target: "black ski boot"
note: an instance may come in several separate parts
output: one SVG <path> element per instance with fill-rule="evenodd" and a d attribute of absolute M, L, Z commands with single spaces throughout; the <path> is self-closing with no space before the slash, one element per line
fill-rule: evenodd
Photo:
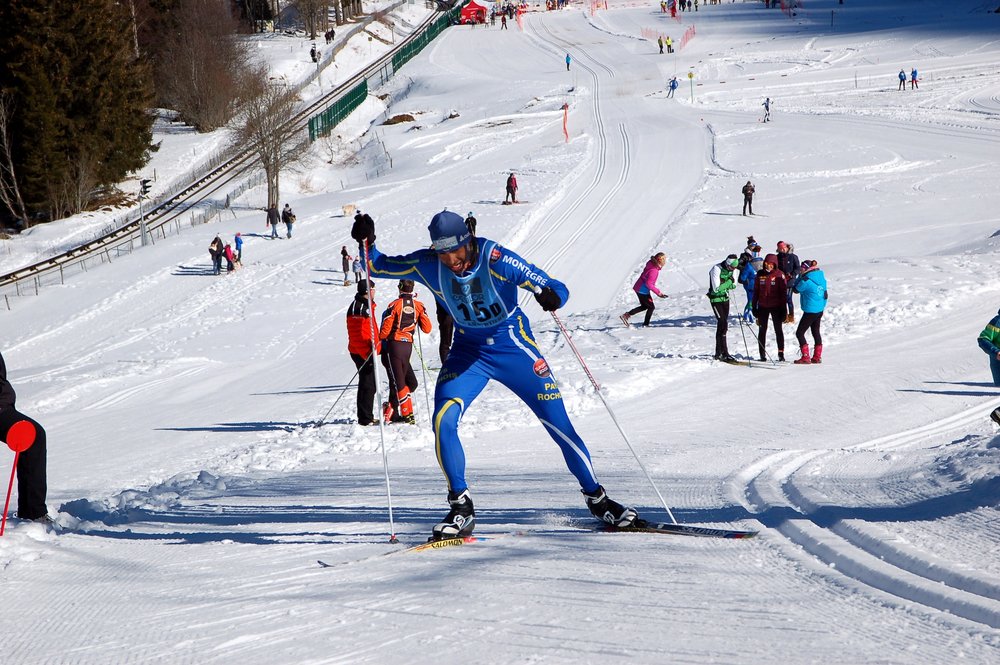
<path fill-rule="evenodd" d="M 587 505 L 593 515 L 599 519 L 615 527 L 624 527 L 631 526 L 638 518 L 637 512 L 633 509 L 622 505 L 608 498 L 603 486 L 599 486 L 594 492 L 589 494 L 584 492 Z"/>
<path fill-rule="evenodd" d="M 474 508 L 469 491 L 467 489 L 456 495 L 454 492 L 449 492 L 448 501 L 452 509 L 442 522 L 433 527 L 431 540 L 441 540 L 451 538 L 459 538 L 471 535 L 475 526 L 475 515 Z"/>

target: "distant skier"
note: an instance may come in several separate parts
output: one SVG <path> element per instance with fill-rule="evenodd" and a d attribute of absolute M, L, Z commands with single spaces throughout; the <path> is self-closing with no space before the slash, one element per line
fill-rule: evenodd
<path fill-rule="evenodd" d="M 898 75 L 899 83 L 898 90 L 905 90 L 906 81 L 906 77 L 905 70 L 901 69 Z"/>
<path fill-rule="evenodd" d="M 629 320 L 631 316 L 645 311 L 643 327 L 647 327 L 650 323 L 652 314 L 655 308 L 651 294 L 655 294 L 662 299 L 668 297 L 655 286 L 660 271 L 665 264 L 666 258 L 662 251 L 650 257 L 633 287 L 639 301 L 639 306 L 618 317 L 626 327 L 630 326 Z"/>
<path fill-rule="evenodd" d="M 474 215 L 472 211 L 470 211 L 465 219 L 466 226 L 471 234 L 476 235 L 477 220 Z"/>
<path fill-rule="evenodd" d="M 729 292 L 735 288 L 733 275 L 738 265 L 739 260 L 736 254 L 729 254 L 727 258 L 712 267 L 709 274 L 710 285 L 707 294 L 710 301 L 713 312 L 717 319 L 714 359 L 729 363 L 737 361 L 729 352 L 727 339 L 730 299 Z"/>
<path fill-rule="evenodd" d="M 744 198 L 742 215 L 746 217 L 749 208 L 749 214 L 753 216 L 752 205 L 752 201 L 755 190 L 755 186 L 748 180 L 741 190 Z"/>
<path fill-rule="evenodd" d="M 762 104 L 764 111 L 763 122 L 769 122 L 770 118 L 770 110 L 771 100 L 767 96 Z"/>
<path fill-rule="evenodd" d="M 800 294 L 800 304 L 802 315 L 796 333 L 801 355 L 795 364 L 821 364 L 823 344 L 820 329 L 821 321 L 828 297 L 826 277 L 815 260 L 802 261 L 800 273 L 793 284 L 793 291 Z M 814 345 L 812 357 L 805 336 L 806 329 L 811 332 Z"/>
<path fill-rule="evenodd" d="M 568 72 L 569 70 L 570 72 L 571 57 L 569 53 L 567 53 L 565 57 L 566 68 Z"/>
<path fill-rule="evenodd" d="M 916 68 L 912 68 L 910 76 L 910 80 L 911 90 L 918 88 L 918 73 Z"/>
<path fill-rule="evenodd" d="M 431 531 L 434 540 L 471 535 L 475 525 L 475 511 L 466 480 L 466 458 L 458 433 L 459 421 L 492 378 L 513 391 L 535 414 L 560 449 L 567 466 L 578 481 L 591 514 L 611 525 L 621 527 L 632 525 L 638 518 L 637 512 L 610 499 L 598 480 L 586 445 L 574 429 L 565 408 L 559 386 L 532 335 L 528 320 L 517 303 L 519 289 L 530 290 L 544 311 L 555 311 L 565 304 L 570 296 L 567 287 L 513 252 L 488 239 L 471 236 L 462 216 L 446 210 L 433 216 L 428 228 L 432 247 L 401 256 L 385 256 L 375 246 L 375 222 L 355 223 L 351 236 L 369 250 L 369 273 L 376 276 L 413 278 L 427 285 L 442 305 L 447 307 L 458 329 L 453 346 L 439 374 L 435 392 L 433 422 L 436 457 L 447 479 L 450 513 Z"/>
<path fill-rule="evenodd" d="M 666 96 L 668 98 L 672 98 L 674 95 L 674 93 L 678 86 L 678 82 L 676 76 L 673 76 L 668 83 L 668 92 Z"/>
<path fill-rule="evenodd" d="M 504 204 L 510 203 L 517 203 L 516 195 L 518 187 L 517 180 L 514 173 L 511 171 L 506 181 L 506 192 Z"/>

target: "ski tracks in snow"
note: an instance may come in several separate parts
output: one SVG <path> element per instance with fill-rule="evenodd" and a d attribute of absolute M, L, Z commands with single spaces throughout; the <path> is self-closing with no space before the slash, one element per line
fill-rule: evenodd
<path fill-rule="evenodd" d="M 864 505 L 855 509 L 841 504 L 853 485 L 866 478 L 865 471 L 877 467 L 877 460 L 894 457 L 894 451 L 918 452 L 917 448 L 948 433 L 972 430 L 983 417 L 984 405 L 978 405 L 950 417 L 922 426 L 838 450 L 785 451 L 773 454 L 743 469 L 734 479 L 738 498 L 765 526 L 829 568 L 852 588 L 875 589 L 904 604 L 913 603 L 995 628 L 1000 627 L 1000 583 L 990 574 L 965 568 L 960 560 L 949 560 L 909 544 L 888 526 L 898 519 L 922 519 L 912 506 L 928 499 L 914 496 L 922 487 L 914 487 L 909 473 L 895 480 L 909 491 L 904 503 L 873 508 L 872 488 L 882 477 L 871 478 L 858 497 Z M 978 507 L 973 500 L 969 505 L 956 505 L 956 509 L 967 510 Z M 817 487 L 819 477 L 830 486 L 825 492 Z M 988 495 L 991 482 L 980 487 Z M 916 513 L 911 517 L 903 518 L 903 511 Z M 1000 405 L 1000 398 L 988 406 Z M 827 496 L 835 492 L 844 496 Z"/>

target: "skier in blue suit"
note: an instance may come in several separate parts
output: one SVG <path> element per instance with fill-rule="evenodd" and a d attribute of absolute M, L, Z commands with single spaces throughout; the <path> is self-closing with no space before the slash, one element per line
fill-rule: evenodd
<path fill-rule="evenodd" d="M 513 252 L 495 242 L 472 234 L 461 216 L 448 210 L 434 215 L 429 227 L 432 246 L 401 256 L 386 256 L 375 247 L 374 223 L 370 217 L 355 222 L 351 236 L 360 243 L 362 254 L 367 243 L 370 276 L 393 279 L 406 278 L 426 285 L 455 321 L 455 340 L 436 382 L 433 422 L 437 459 L 448 482 L 450 513 L 433 528 L 432 539 L 459 537 L 471 534 L 475 525 L 475 513 L 465 476 L 466 458 L 458 433 L 459 420 L 491 378 L 500 382 L 521 398 L 535 414 L 561 450 L 567 466 L 578 481 L 593 515 L 615 526 L 628 526 L 637 520 L 637 512 L 610 499 L 596 477 L 588 449 L 569 421 L 559 388 L 532 335 L 527 317 L 517 304 L 519 289 L 530 290 L 545 311 L 553 311 L 564 305 L 570 296 L 567 287 Z"/>

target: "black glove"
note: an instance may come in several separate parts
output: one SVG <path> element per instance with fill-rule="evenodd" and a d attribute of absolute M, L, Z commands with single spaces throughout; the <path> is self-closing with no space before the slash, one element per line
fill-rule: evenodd
<path fill-rule="evenodd" d="M 359 245 L 364 245 L 366 240 L 369 246 L 373 244 L 376 238 L 374 222 L 371 217 L 366 214 L 360 217 L 356 216 L 351 232 L 351 237 L 359 243 Z"/>
<path fill-rule="evenodd" d="M 552 288 L 547 286 L 535 294 L 535 298 L 544 311 L 554 311 L 561 307 L 562 303 L 559 297 Z"/>

